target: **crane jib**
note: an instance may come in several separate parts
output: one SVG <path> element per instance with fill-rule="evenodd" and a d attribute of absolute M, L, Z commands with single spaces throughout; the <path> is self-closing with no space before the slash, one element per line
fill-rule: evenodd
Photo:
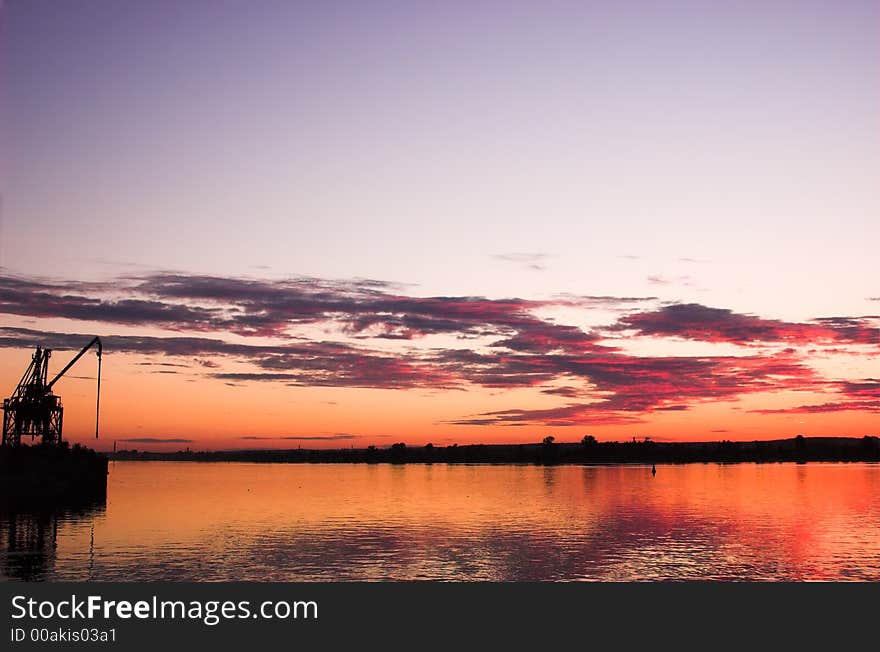
<path fill-rule="evenodd" d="M 2 446 L 20 446 L 22 436 L 40 437 L 42 444 L 57 445 L 62 443 L 63 408 L 59 397 L 51 392 L 54 385 L 91 347 L 96 347 L 98 362 L 95 433 L 97 439 L 99 430 L 101 368 L 103 347 L 100 338 L 96 336 L 48 383 L 48 362 L 52 350 L 37 347 L 32 357 L 32 361 L 18 385 L 13 396 L 3 400 L 3 429 Z"/>
<path fill-rule="evenodd" d="M 93 346 L 97 344 L 97 355 L 100 362 L 102 351 L 102 344 L 99 337 L 95 336 L 55 377 L 47 384 L 47 390 L 51 390 L 52 386 Z"/>

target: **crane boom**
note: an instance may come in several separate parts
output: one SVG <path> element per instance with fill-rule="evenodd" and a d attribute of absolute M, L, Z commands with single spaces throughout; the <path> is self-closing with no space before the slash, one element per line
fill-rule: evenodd
<path fill-rule="evenodd" d="M 46 381 L 48 374 L 48 362 L 51 354 L 51 350 L 37 347 L 32 357 L 32 361 L 15 391 L 12 397 L 3 400 L 3 430 L 2 445 L 19 446 L 23 435 L 40 438 L 43 444 L 58 445 L 62 444 L 62 426 L 63 408 L 59 397 L 52 392 L 53 385 L 90 349 L 95 345 L 98 361 L 95 435 L 98 438 L 100 400 L 102 345 L 100 338 L 96 336 L 49 382 Z"/>
<path fill-rule="evenodd" d="M 102 344 L 99 337 L 95 336 L 50 382 L 46 386 L 47 391 L 50 391 L 55 383 L 93 346 L 97 344 L 97 356 L 100 363 L 102 352 Z"/>
<path fill-rule="evenodd" d="M 97 350 L 96 350 L 98 362 L 96 405 L 95 438 L 98 439 L 99 423 L 100 397 L 101 377 L 102 343 L 99 337 L 95 336 L 46 386 L 47 393 L 51 391 L 52 387 L 92 346 L 97 345 Z"/>

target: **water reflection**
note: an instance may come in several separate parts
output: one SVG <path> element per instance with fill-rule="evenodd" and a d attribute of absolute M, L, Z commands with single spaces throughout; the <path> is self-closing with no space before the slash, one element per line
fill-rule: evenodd
<path fill-rule="evenodd" d="M 95 515 L 103 511 L 106 503 L 102 500 L 50 506 L 18 501 L 8 501 L 0 507 L 0 558 L 2 565 L 0 579 L 7 580 L 37 581 L 55 578 L 59 530 L 81 524 L 88 525 L 93 536 Z M 88 550 L 93 556 L 93 546 Z"/>
<path fill-rule="evenodd" d="M 660 466 L 655 478 L 645 466 L 579 467 L 408 465 L 300 465 L 119 462 L 110 473 L 107 505 L 75 513 L 3 516 L 3 569 L 9 579 L 188 580 L 502 580 L 635 580 L 712 579 L 727 580 L 880 579 L 880 466 L 868 464 L 769 464 Z"/>

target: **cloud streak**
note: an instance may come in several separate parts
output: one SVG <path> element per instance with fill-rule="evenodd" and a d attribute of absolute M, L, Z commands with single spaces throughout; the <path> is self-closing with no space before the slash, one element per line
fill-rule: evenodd
<path fill-rule="evenodd" d="M 167 438 L 145 437 L 138 437 L 134 438 L 119 438 L 117 441 L 129 443 L 147 443 L 151 444 L 172 443 L 191 443 L 195 440 L 183 438 Z"/>
<path fill-rule="evenodd" d="M 341 433 L 325 436 L 284 436 L 276 437 L 254 436 L 243 436 L 238 439 L 249 441 L 279 441 L 283 440 L 304 441 L 342 441 L 358 439 L 356 435 Z"/>
<path fill-rule="evenodd" d="M 871 378 L 858 381 L 842 381 L 832 384 L 838 390 L 830 395 L 835 399 L 818 404 L 807 404 L 783 408 L 753 410 L 754 413 L 763 414 L 815 414 L 848 411 L 860 411 L 876 413 L 880 412 L 880 380 Z"/>
<path fill-rule="evenodd" d="M 534 271 L 542 271 L 546 270 L 545 260 L 549 257 L 547 254 L 537 253 L 508 253 L 506 254 L 499 254 L 494 256 L 495 259 L 523 266 L 527 269 Z"/>
<path fill-rule="evenodd" d="M 878 399 L 870 382 L 848 386 L 817 374 L 797 347 L 833 345 L 842 352 L 853 352 L 846 347 L 880 345 L 876 316 L 820 317 L 804 322 L 791 322 L 692 303 L 658 305 L 655 297 L 584 295 L 563 295 L 543 301 L 475 296 L 407 296 L 398 285 L 369 279 L 340 281 L 302 277 L 274 280 L 159 273 L 102 283 L 61 282 L 0 276 L 0 313 L 39 318 L 66 318 L 83 322 L 165 329 L 180 335 L 102 335 L 105 351 L 174 357 L 174 361 L 153 361 L 144 366 L 183 367 L 225 383 L 280 383 L 293 386 L 374 388 L 389 390 L 533 389 L 569 401 L 553 408 L 514 408 L 475 414 L 451 422 L 464 425 L 556 425 L 636 423 L 654 412 L 684 411 L 699 403 L 731 399 L 756 392 L 823 391 L 836 398 L 821 406 L 800 406 L 789 410 L 871 409 Z M 741 346 L 743 355 L 692 356 L 634 355 L 623 348 L 629 335 L 661 341 L 669 338 Z M 79 349 L 89 334 L 10 327 L 0 327 L 0 347 L 46 346 L 55 349 Z M 588 329 L 540 316 L 549 308 L 620 315 L 610 325 Z M 224 360 L 247 365 L 246 369 L 224 370 Z M 754 352 L 761 345 L 778 349 Z M 429 345 L 416 345 L 434 336 Z"/>
<path fill-rule="evenodd" d="M 758 316 L 734 312 L 728 309 L 710 307 L 694 303 L 668 305 L 652 311 L 634 313 L 622 317 L 612 330 L 632 332 L 639 335 L 654 337 L 672 337 L 714 343 L 730 343 L 742 345 L 757 343 L 782 343 L 804 345 L 827 343 L 870 344 L 880 344 L 880 329 L 874 322 L 877 317 L 841 317 L 819 318 L 809 322 L 801 323 L 762 318 Z"/>

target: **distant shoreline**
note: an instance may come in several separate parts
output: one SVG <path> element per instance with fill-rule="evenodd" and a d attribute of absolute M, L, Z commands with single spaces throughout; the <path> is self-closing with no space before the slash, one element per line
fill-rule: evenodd
<path fill-rule="evenodd" d="M 269 449 L 257 450 L 160 452 L 128 450 L 108 454 L 110 460 L 287 463 L 364 463 L 531 464 L 546 465 L 569 464 L 653 464 L 795 462 L 880 462 L 880 438 L 872 435 L 859 438 L 842 437 L 812 438 L 799 437 L 779 440 L 739 442 L 727 441 L 703 442 L 656 442 L 649 440 L 618 442 L 600 442 L 586 438 L 582 443 L 484 444 L 437 446 L 409 446 L 399 443 L 386 448 L 373 447 L 353 449 Z"/>

